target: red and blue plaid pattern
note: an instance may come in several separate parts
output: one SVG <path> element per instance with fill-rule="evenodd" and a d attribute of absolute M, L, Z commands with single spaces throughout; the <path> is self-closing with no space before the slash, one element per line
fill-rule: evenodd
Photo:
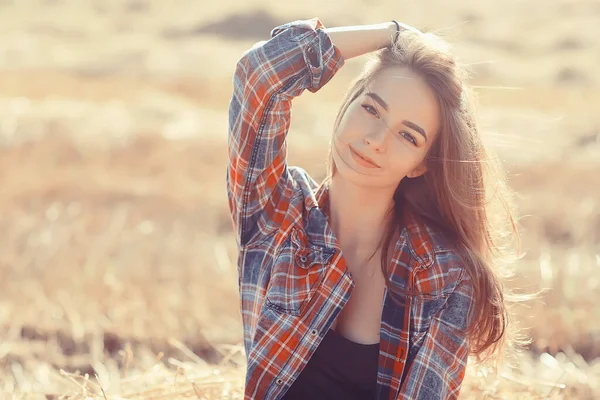
<path fill-rule="evenodd" d="M 234 90 L 230 105 L 229 162 L 227 173 L 228 199 L 239 249 L 238 272 L 247 366 L 245 399 L 280 399 L 296 379 L 350 297 L 355 284 L 345 262 L 343 255 L 324 213 L 328 200 L 327 185 L 319 185 L 300 167 L 287 167 L 286 135 L 290 124 L 292 100 L 306 90 L 316 92 L 331 79 L 344 62 L 341 53 L 332 43 L 319 19 L 291 22 L 273 29 L 270 40 L 258 43 L 238 60 L 234 78 Z M 404 223 L 389 266 L 392 286 L 386 289 L 382 313 L 376 399 L 453 399 L 458 397 L 467 362 L 469 350 L 468 340 L 462 332 L 467 326 L 473 302 L 471 281 L 447 237 L 408 211 L 404 215 Z M 396 302 L 392 300 L 390 289 L 395 293 Z"/>

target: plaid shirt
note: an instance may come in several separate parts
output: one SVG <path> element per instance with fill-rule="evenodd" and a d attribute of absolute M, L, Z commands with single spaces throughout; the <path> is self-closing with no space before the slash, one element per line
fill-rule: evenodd
<path fill-rule="evenodd" d="M 344 63 L 340 51 L 334 46 L 317 18 L 280 25 L 272 31 L 270 40 L 258 43 L 243 54 L 237 64 L 229 116 L 229 163 L 227 173 L 228 198 L 239 251 L 238 265 L 241 308 L 247 364 L 245 399 L 280 399 L 298 376 L 349 299 L 355 284 L 324 212 L 328 199 L 327 185 L 319 185 L 300 167 L 288 167 L 286 160 L 286 136 L 290 123 L 292 100 L 306 89 L 315 92 L 328 82 Z M 467 363 L 469 348 L 467 338 L 460 332 L 467 327 L 472 305 L 472 283 L 450 242 L 444 235 L 408 211 L 403 214 L 404 223 L 389 266 L 393 293 L 409 292 L 414 294 L 399 296 L 402 303 L 392 301 L 390 289 L 386 287 L 381 321 L 376 399 L 454 399 L 458 396 Z"/>

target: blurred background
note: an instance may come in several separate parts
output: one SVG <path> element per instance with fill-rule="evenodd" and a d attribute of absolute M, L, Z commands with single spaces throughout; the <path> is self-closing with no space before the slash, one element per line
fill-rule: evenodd
<path fill-rule="evenodd" d="M 600 398 L 600 41 L 596 40 L 600 19 L 600 4 L 597 0 L 503 1 L 434 0 L 407 2 L 385 0 L 330 2 L 312 0 L 272 2 L 265 0 L 207 2 L 187 0 L 1 0 L 0 13 L 0 394 L 12 398 L 57 398 L 64 393 L 76 398 L 239 398 L 243 384 L 242 330 L 237 289 L 236 252 L 227 205 L 225 182 L 228 109 L 235 62 L 256 41 L 267 39 L 271 28 L 288 21 L 317 17 L 328 27 L 399 20 L 425 30 L 436 31 L 452 42 L 462 62 L 470 65 L 480 102 L 480 117 L 486 141 L 500 154 L 516 192 L 525 256 L 518 266 L 514 285 L 521 292 L 545 290 L 543 297 L 518 308 L 518 324 L 529 332 L 533 342 L 517 367 L 505 369 L 497 375 L 471 364 L 460 398 Z M 306 168 L 318 181 L 324 176 L 326 152 L 334 117 L 346 87 L 367 60 L 363 57 L 351 60 L 320 93 L 303 95 L 294 105 L 294 118 L 289 137 L 289 163 Z"/>

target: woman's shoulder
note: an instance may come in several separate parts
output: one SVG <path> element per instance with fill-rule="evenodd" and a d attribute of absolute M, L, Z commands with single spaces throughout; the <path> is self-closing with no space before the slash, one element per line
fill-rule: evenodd
<path fill-rule="evenodd" d="M 298 166 L 287 166 L 287 173 L 289 177 L 289 184 L 286 190 L 291 191 L 286 195 L 290 200 L 290 206 L 298 212 L 303 212 L 311 209 L 318 205 L 318 191 L 320 186 L 314 178 L 304 169 Z M 297 213 L 294 214 L 298 217 Z"/>
<path fill-rule="evenodd" d="M 410 238 L 411 249 L 418 260 L 425 264 L 431 263 L 434 259 L 436 255 L 457 255 L 457 243 L 456 239 L 452 233 L 445 229 L 439 224 L 426 218 L 424 218 L 413 212 L 407 209 L 403 214 L 403 218 L 404 226 L 407 231 Z"/>
<path fill-rule="evenodd" d="M 313 189 L 319 186 L 318 185 L 314 178 L 303 168 L 299 166 L 289 166 L 288 168 L 289 172 L 293 179 L 299 183 L 304 185 Z"/>
<path fill-rule="evenodd" d="M 451 234 L 443 229 L 439 225 L 410 213 L 405 213 L 405 225 L 408 235 L 409 248 L 412 256 L 417 262 L 416 272 L 416 289 L 423 293 L 428 292 L 443 294 L 447 294 L 453 291 L 457 284 L 464 278 L 466 271 L 464 263 L 461 258 L 456 245 L 456 241 Z"/>
<path fill-rule="evenodd" d="M 289 166 L 288 169 L 289 176 L 290 176 L 293 183 L 294 197 L 298 197 L 300 196 L 306 199 L 312 199 L 316 201 L 315 197 L 318 190 L 320 186 L 316 180 L 303 168 L 298 166 Z"/>

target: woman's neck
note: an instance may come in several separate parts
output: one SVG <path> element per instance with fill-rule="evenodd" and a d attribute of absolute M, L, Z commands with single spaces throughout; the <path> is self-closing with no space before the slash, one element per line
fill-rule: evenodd
<path fill-rule="evenodd" d="M 342 177 L 338 174 L 334 175 L 329 184 L 329 217 L 332 228 L 341 246 L 346 253 L 350 252 L 359 257 L 365 254 L 370 255 L 379 245 L 385 230 L 386 224 L 393 216 L 393 191 L 387 189 L 367 188 L 355 185 Z"/>

